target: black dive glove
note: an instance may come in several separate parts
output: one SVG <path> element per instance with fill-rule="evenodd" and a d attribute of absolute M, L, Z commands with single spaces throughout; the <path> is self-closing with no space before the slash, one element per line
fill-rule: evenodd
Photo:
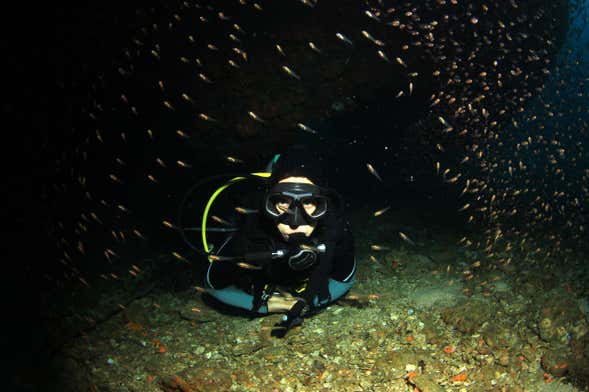
<path fill-rule="evenodd" d="M 285 336 L 288 331 L 292 328 L 301 325 L 306 317 L 314 314 L 320 309 L 311 305 L 313 300 L 314 295 L 307 295 L 310 293 L 306 293 L 305 297 L 298 300 L 291 308 L 288 312 L 283 315 L 282 322 L 275 324 L 271 334 L 272 336 L 281 338 Z"/>
<path fill-rule="evenodd" d="M 307 316 L 318 311 L 318 307 L 312 305 L 316 296 L 321 307 L 322 303 L 331 301 L 328 287 L 329 273 L 331 269 L 333 258 L 334 243 L 332 242 L 328 248 L 326 253 L 320 256 L 318 265 L 316 265 L 312 273 L 302 299 L 295 303 L 287 313 L 283 317 L 283 321 L 275 326 L 271 334 L 273 336 L 281 338 L 285 336 L 288 330 L 303 323 L 303 317 Z"/>
<path fill-rule="evenodd" d="M 281 323 L 276 324 L 271 333 L 271 336 L 283 338 L 290 329 L 303 323 L 303 318 L 309 311 L 309 307 L 305 300 L 301 299 L 295 303 L 287 313 L 283 315 Z"/>

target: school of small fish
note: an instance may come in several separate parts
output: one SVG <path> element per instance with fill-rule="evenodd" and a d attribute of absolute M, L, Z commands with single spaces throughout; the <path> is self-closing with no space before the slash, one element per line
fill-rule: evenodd
<path fill-rule="evenodd" d="M 273 18 L 271 2 L 238 0 L 242 13 L 229 13 L 222 2 L 206 4 L 183 1 L 168 5 L 167 22 L 157 21 L 157 8 L 139 11 L 149 23 L 139 27 L 110 70 L 103 70 L 89 92 L 90 100 L 82 110 L 90 124 L 73 151 L 55 162 L 56 172 L 63 173 L 64 181 L 50 185 L 54 192 L 67 195 L 75 188 L 85 205 L 75 217 L 54 222 L 52 234 L 57 240 L 66 277 L 87 284 L 75 262 L 92 250 L 103 254 L 108 264 L 121 258 L 119 249 L 131 240 L 146 241 L 159 233 L 156 229 L 145 230 L 134 216 L 137 210 L 126 191 L 129 184 L 141 182 L 144 197 L 169 185 L 169 179 L 188 175 L 202 164 L 189 148 L 225 129 L 236 128 L 242 136 L 270 134 L 274 125 L 287 122 L 291 132 L 317 138 L 322 132 L 308 125 L 315 123 L 297 111 L 284 112 L 273 99 L 263 100 L 264 91 L 240 95 L 239 116 L 229 118 L 220 102 L 233 103 L 232 94 L 245 94 L 249 83 L 276 77 L 280 85 L 267 85 L 267 90 L 301 94 L 313 102 L 318 76 L 330 68 L 321 64 L 340 64 L 342 76 L 356 52 L 369 45 L 375 64 L 402 79 L 402 88 L 390 91 L 391 102 L 414 98 L 430 85 L 435 86 L 420 126 L 426 129 L 433 158 L 430 168 L 444 182 L 456 187 L 461 207 L 456 211 L 475 227 L 483 227 L 483 237 L 461 239 L 462 246 L 484 251 L 488 262 L 510 263 L 515 251 L 545 257 L 568 254 L 587 234 L 589 195 L 589 73 L 586 61 L 574 46 L 556 47 L 560 29 L 553 16 L 556 5 L 544 4 L 523 12 L 524 0 L 473 2 L 450 0 L 423 2 L 366 1 L 358 14 L 361 26 L 332 26 L 330 34 L 305 35 L 301 45 L 293 45 L 293 40 L 256 36 L 254 18 Z M 145 103 L 142 90 L 110 92 L 103 100 L 100 93 L 112 85 L 124 87 L 146 62 L 158 72 L 149 84 L 141 80 L 146 96 L 159 98 Z M 113 245 L 90 244 L 95 226 L 105 227 Z M 310 15 L 326 6 L 318 0 L 303 0 L 291 2 Z M 174 231 L 178 227 L 169 211 L 154 219 L 156 227 Z M 218 160 L 231 165 L 244 166 L 244 158 L 228 150 Z M 379 183 L 385 181 L 376 168 L 383 168 L 381 162 L 360 162 Z M 189 251 L 171 250 L 170 254 L 182 263 L 191 260 Z M 90 162 L 103 162 L 104 176 L 88 168 Z M 400 231 L 398 237 L 409 246 L 418 246 L 410 236 Z M 379 220 L 392 207 L 386 204 L 372 215 Z M 231 226 L 223 217 L 212 215 L 210 220 L 225 226 Z M 570 30 L 568 42 L 573 42 L 584 30 Z M 240 215 L 256 212 L 241 205 L 235 209 Z M 142 270 L 134 264 L 127 272 L 135 277 Z M 218 86 L 231 81 L 234 90 L 218 90 Z M 418 63 L 416 52 L 427 58 L 428 66 Z M 192 77 L 179 83 L 174 73 Z M 572 2 L 570 8 L 582 7 L 584 2 Z M 401 42 L 389 42 L 391 36 L 404 38 Z M 387 248 L 381 245 L 371 245 L 376 252 Z M 168 42 L 184 42 L 176 48 Z M 257 268 L 243 262 L 241 268 Z"/>

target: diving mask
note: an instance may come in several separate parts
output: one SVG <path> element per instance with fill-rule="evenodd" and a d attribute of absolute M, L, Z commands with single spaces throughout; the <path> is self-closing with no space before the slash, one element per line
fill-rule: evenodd
<path fill-rule="evenodd" d="M 311 225 L 327 213 L 328 203 L 329 199 L 322 188 L 312 184 L 302 183 L 294 183 L 287 182 L 275 184 L 268 192 L 265 199 L 265 211 L 267 215 L 279 223 L 283 223 L 293 227 L 297 227 L 303 225 Z"/>

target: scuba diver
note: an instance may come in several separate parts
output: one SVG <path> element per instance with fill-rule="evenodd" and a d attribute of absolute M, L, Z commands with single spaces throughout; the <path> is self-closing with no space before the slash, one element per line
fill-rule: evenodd
<path fill-rule="evenodd" d="M 284 313 L 282 320 L 272 331 L 272 336 L 283 337 L 291 327 L 302 324 L 303 318 L 316 313 L 348 292 L 355 280 L 356 266 L 352 233 L 344 212 L 343 199 L 328 184 L 320 155 L 301 145 L 289 148 L 284 154 L 274 156 L 265 173 L 265 186 L 242 197 L 233 221 L 238 226 L 215 252 L 207 251 L 210 263 L 204 279 L 205 293 L 226 305 L 244 310 L 250 315 L 262 315 L 270 313 Z"/>

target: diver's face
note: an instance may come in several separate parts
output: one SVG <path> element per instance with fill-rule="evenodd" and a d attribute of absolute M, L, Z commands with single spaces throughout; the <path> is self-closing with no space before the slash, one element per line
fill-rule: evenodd
<path fill-rule="evenodd" d="M 294 228 L 288 225 L 280 222 L 277 226 L 284 239 L 288 239 L 289 235 L 295 233 L 304 233 L 308 237 L 311 235 L 316 225 L 317 224 L 309 225 L 301 225 Z M 306 177 L 288 177 L 278 182 L 281 183 L 303 183 L 310 184 L 314 185 L 312 181 Z M 316 208 L 316 205 L 312 203 L 303 203 L 303 207 L 308 214 L 312 214 Z M 278 211 L 286 212 L 289 206 L 285 203 L 277 202 L 275 206 Z"/>

